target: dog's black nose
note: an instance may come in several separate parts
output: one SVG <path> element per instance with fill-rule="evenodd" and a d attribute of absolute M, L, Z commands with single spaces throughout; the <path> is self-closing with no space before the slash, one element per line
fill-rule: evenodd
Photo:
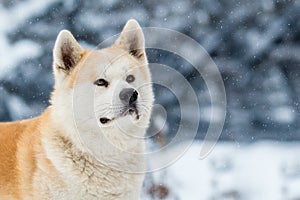
<path fill-rule="evenodd" d="M 131 88 L 125 88 L 119 93 L 119 97 L 123 104 L 128 105 L 132 105 L 136 102 L 138 97 L 138 93 L 135 89 Z"/>

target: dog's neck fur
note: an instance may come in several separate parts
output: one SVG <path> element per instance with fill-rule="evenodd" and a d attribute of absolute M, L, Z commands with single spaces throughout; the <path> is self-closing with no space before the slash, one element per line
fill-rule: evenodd
<path fill-rule="evenodd" d="M 144 160 L 137 159 L 134 155 L 125 157 L 126 156 L 114 154 L 107 149 L 102 153 L 107 153 L 107 155 L 103 155 L 104 162 L 96 158 L 90 153 L 86 149 L 82 144 L 78 143 L 78 138 L 76 138 L 76 133 L 65 132 L 61 132 L 63 123 L 57 123 L 57 117 L 53 120 L 53 109 L 50 108 L 45 113 L 51 119 L 46 121 L 48 123 L 52 123 L 42 127 L 47 127 L 47 129 L 41 130 L 43 136 L 42 139 L 42 145 L 49 160 L 59 173 L 63 181 L 67 185 L 71 185 L 75 183 L 79 183 L 74 190 L 78 190 L 79 195 L 91 195 L 91 198 L 103 198 L 103 195 L 111 196 L 112 195 L 120 199 L 131 199 L 132 195 L 132 191 L 136 191 L 136 184 L 141 185 L 144 175 L 140 174 L 129 173 L 121 170 L 125 167 L 132 168 L 136 168 L 139 172 L 145 168 L 145 164 Z M 137 152 L 142 152 L 144 149 L 144 143 L 141 142 L 140 144 L 135 146 Z M 127 189 L 127 194 L 121 194 L 117 191 L 123 191 Z M 132 180 L 131 186 L 128 187 L 128 180 Z M 70 129 L 71 128 L 66 126 L 64 130 Z M 52 186 L 47 185 L 51 190 Z M 101 141 L 99 141 L 99 146 L 101 146 Z M 101 186 L 96 184 L 101 182 Z M 106 191 L 111 191 L 108 193 L 106 195 Z M 123 195 L 129 195 L 128 198 Z M 60 195 L 58 191 L 57 195 Z"/>

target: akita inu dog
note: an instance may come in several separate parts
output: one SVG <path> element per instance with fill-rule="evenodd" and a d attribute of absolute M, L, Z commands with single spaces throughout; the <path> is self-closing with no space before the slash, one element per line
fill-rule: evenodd
<path fill-rule="evenodd" d="M 150 118 L 153 100 L 151 77 L 146 58 L 144 36 L 141 28 L 135 20 L 129 20 L 115 43 L 109 47 L 98 50 L 87 50 L 80 46 L 69 31 L 64 30 L 59 33 L 53 51 L 53 64 L 55 79 L 55 86 L 50 100 L 51 104 L 42 115 L 32 119 L 6 123 L 0 123 L 0 199 L 124 199 L 133 200 L 139 198 L 144 177 L 145 163 L 142 155 L 146 149 L 142 138 L 146 131 Z"/>

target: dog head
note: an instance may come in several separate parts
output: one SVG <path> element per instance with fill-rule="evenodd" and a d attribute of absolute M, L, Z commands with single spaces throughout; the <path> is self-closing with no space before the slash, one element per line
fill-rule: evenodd
<path fill-rule="evenodd" d="M 81 128 L 91 129 L 92 124 L 97 120 L 97 126 L 101 128 L 112 129 L 117 125 L 125 130 L 131 131 L 135 126 L 144 127 L 148 126 L 153 100 L 153 96 L 150 72 L 148 68 L 145 47 L 144 36 L 141 28 L 135 20 L 129 20 L 125 26 L 118 39 L 110 47 L 98 50 L 89 50 L 82 48 L 69 31 L 64 30 L 59 33 L 55 45 L 53 54 L 54 58 L 55 89 L 51 100 L 52 106 L 61 111 L 58 115 L 62 117 L 63 122 L 75 115 L 77 126 L 80 124 Z"/>

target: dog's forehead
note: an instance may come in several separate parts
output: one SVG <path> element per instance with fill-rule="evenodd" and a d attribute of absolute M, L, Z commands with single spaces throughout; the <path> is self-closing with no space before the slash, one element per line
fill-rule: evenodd
<path fill-rule="evenodd" d="M 93 68 L 94 68 L 94 73 L 101 74 L 104 76 L 112 76 L 129 73 L 127 72 L 132 70 L 138 65 L 137 61 L 134 60 L 131 55 L 124 51 L 120 49 L 116 48 L 105 48 L 107 49 L 96 50 L 92 51 L 88 56 L 86 59 L 85 63 L 89 66 Z"/>

